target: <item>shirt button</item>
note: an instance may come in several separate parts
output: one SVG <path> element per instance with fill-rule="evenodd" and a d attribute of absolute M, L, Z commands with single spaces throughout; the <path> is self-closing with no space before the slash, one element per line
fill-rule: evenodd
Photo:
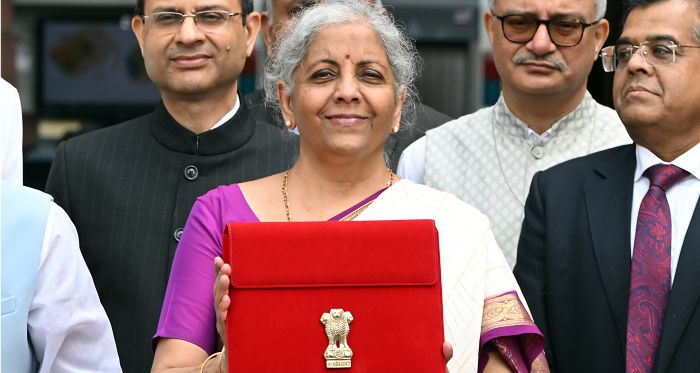
<path fill-rule="evenodd" d="M 537 159 L 541 159 L 545 154 L 545 148 L 539 145 L 537 145 L 531 148 L 531 153 L 533 157 Z"/>
<path fill-rule="evenodd" d="M 184 168 L 184 175 L 186 179 L 192 181 L 196 180 L 199 174 L 197 167 L 193 165 L 190 165 Z"/>
<path fill-rule="evenodd" d="M 179 242 L 183 233 L 183 228 L 178 228 L 174 231 L 173 235 L 174 239 L 178 242 Z"/>

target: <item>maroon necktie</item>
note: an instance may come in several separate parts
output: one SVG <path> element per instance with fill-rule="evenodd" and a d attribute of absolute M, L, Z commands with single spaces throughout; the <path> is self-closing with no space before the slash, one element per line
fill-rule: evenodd
<path fill-rule="evenodd" d="M 687 176 L 689 172 L 672 165 L 657 164 L 646 170 L 644 175 L 650 179 L 650 186 L 641 203 L 636 228 L 632 261 L 630 292 L 628 308 L 626 357 L 626 372 L 631 373 L 644 373 L 651 372 L 661 333 L 664 315 L 671 287 L 671 238 L 672 230 L 670 209 L 664 192 L 670 187 Z"/>

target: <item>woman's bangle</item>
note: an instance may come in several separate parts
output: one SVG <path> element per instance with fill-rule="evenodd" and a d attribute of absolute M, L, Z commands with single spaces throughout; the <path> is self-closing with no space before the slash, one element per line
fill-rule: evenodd
<path fill-rule="evenodd" d="M 204 373 L 206 366 L 210 361 L 214 359 L 218 356 L 221 356 L 223 353 L 223 351 L 219 351 L 212 354 L 203 362 L 200 371 L 200 373 Z"/>

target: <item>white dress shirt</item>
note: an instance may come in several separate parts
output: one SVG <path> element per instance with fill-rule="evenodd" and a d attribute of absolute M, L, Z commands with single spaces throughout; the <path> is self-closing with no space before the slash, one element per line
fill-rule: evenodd
<path fill-rule="evenodd" d="M 234 107 L 228 112 L 216 123 L 208 130 L 212 130 L 219 127 L 231 119 L 237 112 L 240 107 L 239 97 L 237 94 L 236 99 L 236 101 Z"/>
<path fill-rule="evenodd" d="M 22 115 L 20 101 L 18 93 L 14 87 L 4 80 L 0 78 L 0 179 L 22 185 L 23 180 L 22 137 L 23 126 L 22 125 Z"/>
<path fill-rule="evenodd" d="M 700 144 L 698 144 L 674 160 L 669 163 L 688 171 L 690 175 L 673 186 L 665 193 L 668 201 L 672 220 L 671 259 L 671 283 L 673 281 L 684 239 L 686 234 L 700 194 Z M 630 240 L 633 256 L 636 230 L 636 224 L 641 202 L 649 187 L 650 182 L 648 178 L 643 175 L 644 171 L 650 167 L 660 163 L 669 164 L 663 161 L 646 148 L 636 144 L 636 155 L 637 161 L 634 179 Z"/>
<path fill-rule="evenodd" d="M 39 364 L 39 373 L 84 372 L 121 372 L 116 346 L 111 326 L 98 296 L 91 276 L 79 249 L 78 235 L 74 226 L 65 212 L 56 203 L 51 203 L 43 240 L 34 296 L 31 303 L 28 316 L 28 329 L 32 345 Z"/>

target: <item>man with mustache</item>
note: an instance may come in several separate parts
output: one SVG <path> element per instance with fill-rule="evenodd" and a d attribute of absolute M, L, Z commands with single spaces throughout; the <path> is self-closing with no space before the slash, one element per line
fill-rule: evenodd
<path fill-rule="evenodd" d="M 409 145 L 422 136 L 429 130 L 437 127 L 453 119 L 429 106 L 418 104 L 412 114 L 415 115 L 415 125 L 409 128 L 403 129 L 389 137 L 385 145 L 385 152 L 388 157 L 391 169 L 395 171 L 401 154 Z M 271 49 L 279 34 L 285 32 L 284 28 L 287 21 L 307 7 L 312 6 L 320 0 L 264 0 L 265 10 L 262 14 L 262 23 L 261 28 L 267 51 L 268 57 L 271 53 Z M 260 89 L 245 96 L 251 112 L 256 119 L 262 122 L 275 124 L 281 127 L 285 126 L 282 119 L 273 108 L 265 104 L 264 91 Z M 383 7 L 381 0 L 364 0 L 378 7 Z"/>
<path fill-rule="evenodd" d="M 156 329 L 173 257 L 190 209 L 197 197 L 220 185 L 255 179 L 286 170 L 294 153 L 295 139 L 270 125 L 257 125 L 237 91 L 237 81 L 247 56 L 251 53 L 260 25 L 260 14 L 252 11 L 253 0 L 138 0 L 132 28 L 139 43 L 149 77 L 161 91 L 162 101 L 151 114 L 65 141 L 59 147 L 45 188 L 66 211 L 75 223 L 80 237 L 82 252 L 112 325 L 124 372 L 145 372 L 150 370 L 153 357 L 151 339 Z"/>
<path fill-rule="evenodd" d="M 601 54 L 606 71 L 614 71 L 613 97 L 616 109 L 634 144 L 621 146 L 567 162 L 535 175 L 527 201 L 515 273 L 537 324 L 547 338 L 547 357 L 553 372 L 696 372 L 700 366 L 700 271 L 700 208 L 698 202 L 700 190 L 700 88 L 694 80 L 700 73 L 700 0 L 629 0 L 623 16 L 623 30 L 615 45 L 604 48 Z"/>
<path fill-rule="evenodd" d="M 517 242 L 523 217 L 523 208 L 530 181 L 534 173 L 566 160 L 630 141 L 614 111 L 595 102 L 586 89 L 587 77 L 609 32 L 609 23 L 604 19 L 606 0 L 565 1 L 561 0 L 490 0 L 490 9 L 484 16 L 485 26 L 492 46 L 495 65 L 501 78 L 502 94 L 495 105 L 462 117 L 433 130 L 406 149 L 399 164 L 398 175 L 454 194 L 478 208 L 490 218 L 495 237 L 511 266 L 515 264 Z"/>

